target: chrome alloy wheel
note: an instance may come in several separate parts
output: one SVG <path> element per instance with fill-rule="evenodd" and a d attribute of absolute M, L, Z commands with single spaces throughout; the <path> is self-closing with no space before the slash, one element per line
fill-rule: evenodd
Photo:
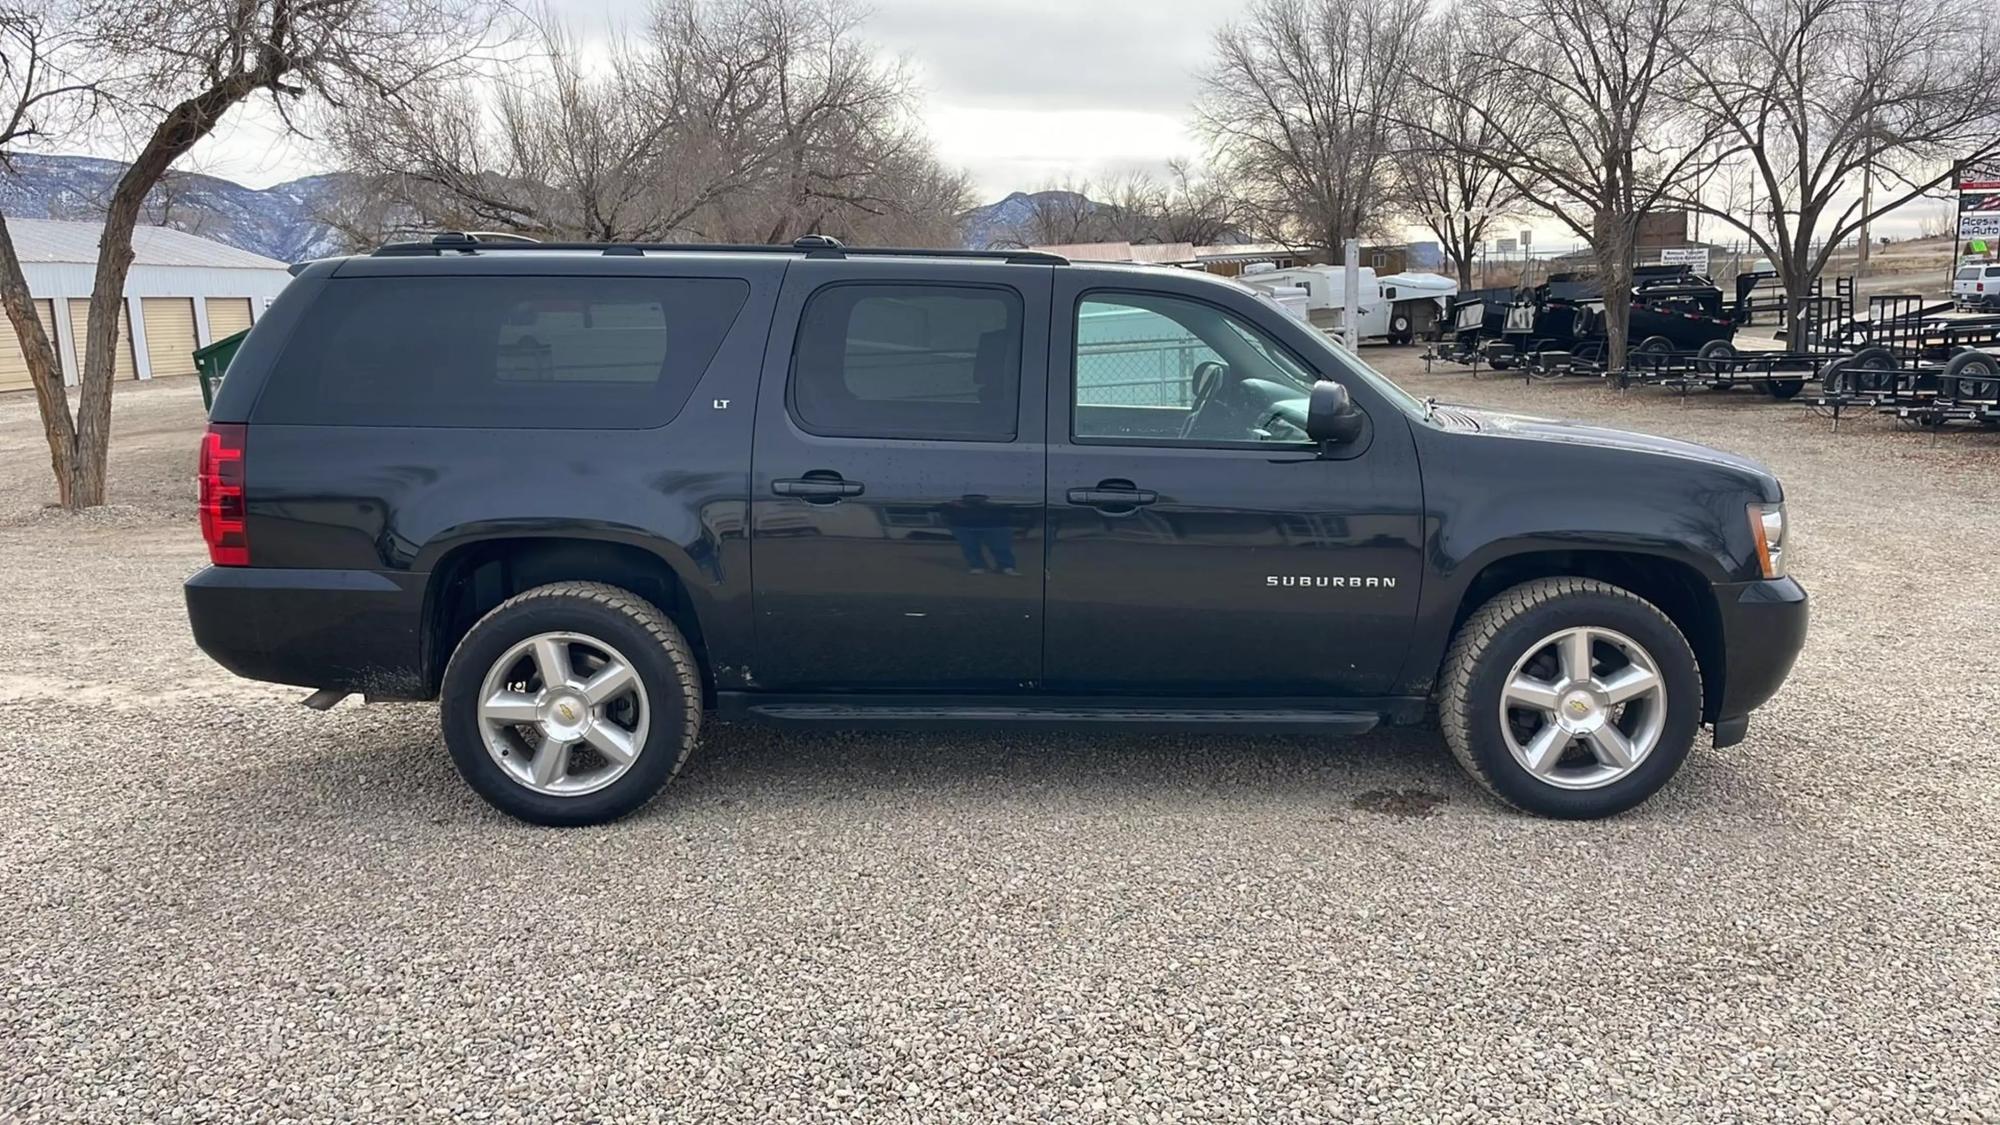
<path fill-rule="evenodd" d="M 557 796 L 580 796 L 609 786 L 629 770 L 645 745 L 650 714 L 645 688 L 629 660 L 605 642 L 577 632 L 552 632 L 535 635 L 512 646 L 493 664 L 480 687 L 478 710 L 481 734 L 488 753 L 515 782 L 535 792 Z"/>
<path fill-rule="evenodd" d="M 1564 789 L 1594 789 L 1611 784 L 1633 772 L 1658 745 L 1665 726 L 1667 701 L 1664 679 L 1651 655 L 1630 637 L 1604 628 L 1574 627 L 1556 632 L 1532 646 L 1511 670 L 1503 688 L 1500 706 L 1501 731 L 1515 760 L 1537 780 Z"/>

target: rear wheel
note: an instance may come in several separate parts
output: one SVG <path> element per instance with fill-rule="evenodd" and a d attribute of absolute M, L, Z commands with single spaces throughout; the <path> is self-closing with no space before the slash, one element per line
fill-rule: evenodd
<path fill-rule="evenodd" d="M 1875 392 L 1892 390 L 1894 385 L 1894 373 L 1900 365 L 1896 357 L 1887 347 L 1873 346 L 1861 349 L 1842 366 L 1842 381 L 1848 391 Z"/>
<path fill-rule="evenodd" d="M 1732 361 L 1737 358 L 1738 352 L 1728 340 L 1710 340 L 1701 345 L 1697 352 L 1698 366 L 1706 372 L 1713 374 L 1729 374 L 1733 368 Z"/>
<path fill-rule="evenodd" d="M 1528 811 L 1559 818 L 1586 819 L 1615 815 L 1644 801 L 1671 779 L 1684 761 L 1701 720 L 1702 690 L 1698 665 L 1684 636 L 1660 610 L 1627 590 L 1585 578 L 1554 578 L 1529 582 L 1502 592 L 1477 610 L 1460 629 L 1443 663 L 1438 711 L 1446 743 L 1468 773 L 1502 800 Z"/>
<path fill-rule="evenodd" d="M 2000 356 L 1987 352 L 1975 350 L 1966 350 L 1952 357 L 1946 364 L 1946 374 L 1989 378 L 2000 377 Z"/>
<path fill-rule="evenodd" d="M 1798 395 L 1806 384 L 1804 378 L 1765 378 L 1762 383 L 1764 389 L 1773 398 L 1780 401 L 1790 400 Z"/>
<path fill-rule="evenodd" d="M 568 582 L 536 587 L 507 600 L 475 624 L 456 648 L 443 678 L 440 706 L 444 735 L 455 764 L 470 786 L 496 808 L 534 824 L 566 826 L 603 823 L 623 816 L 646 802 L 678 771 L 697 739 L 702 713 L 700 682 L 691 650 L 677 628 L 657 607 L 628 591 L 600 583 Z"/>

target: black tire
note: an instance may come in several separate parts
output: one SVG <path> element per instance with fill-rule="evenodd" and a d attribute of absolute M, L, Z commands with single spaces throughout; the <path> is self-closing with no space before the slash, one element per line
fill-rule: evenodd
<path fill-rule="evenodd" d="M 1641 803 L 1672 779 L 1685 759 L 1701 721 L 1702 687 L 1699 667 L 1683 634 L 1658 608 L 1627 590 L 1591 579 L 1562 577 L 1531 581 L 1501 592 L 1476 610 L 1457 632 L 1442 665 L 1437 709 L 1446 745 L 1474 780 L 1508 804 L 1536 814 L 1563 819 L 1592 819 L 1616 815 Z M 1538 779 L 1516 760 L 1502 731 L 1501 691 L 1517 662 L 1531 655 L 1542 639 L 1577 625 L 1612 630 L 1642 645 L 1657 667 L 1666 692 L 1665 720 L 1652 750 L 1623 776 L 1598 788 L 1568 789 Z"/>
<path fill-rule="evenodd" d="M 1671 354 L 1675 349 L 1672 341 L 1664 336 L 1657 335 L 1646 338 L 1638 346 L 1637 351 L 1652 354 Z"/>
<path fill-rule="evenodd" d="M 547 826 L 576 826 L 606 823 L 628 814 L 648 801 L 678 772 L 696 744 L 702 719 L 701 681 L 693 653 L 679 630 L 658 607 L 626 589 L 593 582 L 559 582 L 530 589 L 510 598 L 481 618 L 459 643 L 445 670 L 440 696 L 440 716 L 446 743 L 460 774 L 477 793 L 496 808 L 525 821 Z M 608 643 L 630 663 L 644 690 L 649 716 L 646 737 L 629 768 L 604 788 L 574 796 L 540 793 L 515 780 L 489 753 L 478 712 L 479 694 L 488 671 L 516 644 L 545 632 L 575 632 Z"/>
<path fill-rule="evenodd" d="M 1805 378 L 1767 378 L 1762 381 L 1763 389 L 1775 400 L 1786 401 L 1796 397 L 1804 388 Z"/>
<path fill-rule="evenodd" d="M 1728 362 L 1737 358 L 1738 352 L 1729 341 L 1717 339 L 1704 342 L 1696 352 L 1699 368 L 1713 374 L 1729 374 L 1732 370 L 1732 364 Z"/>
<path fill-rule="evenodd" d="M 1968 350 L 1952 357 L 1945 366 L 1943 374 L 1949 378 L 2000 379 L 2000 357 L 1982 351 Z"/>
<path fill-rule="evenodd" d="M 1389 329 L 1389 336 L 1392 342 L 1400 344 L 1408 344 L 1413 338 L 1411 317 L 1407 313 L 1399 312 L 1392 314 Z"/>
<path fill-rule="evenodd" d="M 1830 396 L 1840 396 L 1848 392 L 1846 368 L 1846 358 L 1834 358 L 1825 363 L 1817 373 L 1817 378 L 1821 381 L 1823 394 Z"/>
<path fill-rule="evenodd" d="M 1843 382 L 1850 391 L 1877 392 L 1893 389 L 1894 381 L 1893 373 L 1901 366 L 1893 351 L 1881 346 L 1870 346 L 1857 351 L 1843 366 Z"/>

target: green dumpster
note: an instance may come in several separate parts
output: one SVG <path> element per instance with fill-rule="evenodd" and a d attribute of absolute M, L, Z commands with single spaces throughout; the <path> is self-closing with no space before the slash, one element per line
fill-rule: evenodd
<path fill-rule="evenodd" d="M 212 407 L 214 393 L 224 377 L 227 367 L 243 341 L 250 332 L 246 329 L 213 342 L 196 350 L 193 355 L 197 370 L 205 410 Z"/>

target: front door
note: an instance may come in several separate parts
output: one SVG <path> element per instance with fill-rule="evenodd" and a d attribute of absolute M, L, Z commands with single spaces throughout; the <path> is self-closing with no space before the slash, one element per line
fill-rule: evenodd
<path fill-rule="evenodd" d="M 752 487 L 752 565 L 757 659 L 743 674 L 752 688 L 779 691 L 913 691 L 989 693 L 1030 691 L 1041 678 L 1044 460 L 1042 443 L 1050 267 L 806 259 L 790 266 L 759 394 Z"/>
<path fill-rule="evenodd" d="M 1050 690 L 1084 694 L 1174 694 L 1186 696 L 1363 696 L 1388 694 L 1403 658 L 1420 591 L 1421 488 L 1408 417 L 1319 348 L 1290 348 L 1258 324 L 1281 314 L 1205 281 L 1172 281 L 1176 294 L 1095 289 L 1058 275 L 1052 320 L 1048 479 L 1049 525 L 1045 677 Z M 1365 442 L 1325 457 L 1303 434 L 1307 388 L 1322 375 L 1344 382 L 1371 419 Z"/>

